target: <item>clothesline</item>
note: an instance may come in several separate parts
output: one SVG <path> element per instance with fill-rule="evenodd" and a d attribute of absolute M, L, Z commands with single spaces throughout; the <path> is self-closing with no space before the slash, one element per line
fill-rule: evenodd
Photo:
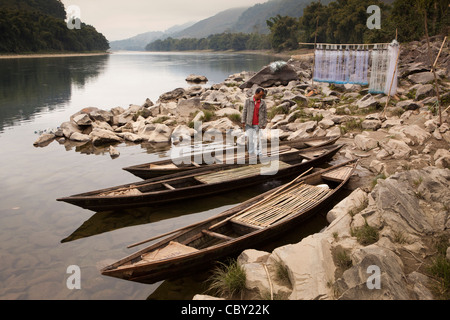
<path fill-rule="evenodd" d="M 388 45 L 391 43 L 381 43 L 363 44 L 341 44 L 323 43 L 306 43 L 300 42 L 299 45 L 310 45 L 314 46 L 319 45 L 336 46 L 371 46 L 384 45 Z"/>
<path fill-rule="evenodd" d="M 384 43 L 370 44 L 375 47 L 371 50 L 368 44 L 362 45 L 353 44 L 351 45 L 345 45 L 315 43 L 315 53 L 313 77 L 313 81 L 343 84 L 347 83 L 354 84 L 369 85 L 369 93 L 376 93 L 395 94 L 397 90 L 397 65 L 395 61 L 399 51 L 399 43 L 395 40 L 390 43 Z M 370 80 L 369 77 L 369 69 L 370 71 Z"/>

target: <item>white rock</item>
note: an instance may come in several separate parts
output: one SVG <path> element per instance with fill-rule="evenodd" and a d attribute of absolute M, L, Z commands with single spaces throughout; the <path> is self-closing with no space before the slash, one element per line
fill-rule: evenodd
<path fill-rule="evenodd" d="M 50 143 L 56 137 L 55 134 L 48 133 L 44 133 L 35 141 L 33 145 L 36 146 L 41 146 L 46 145 Z"/>
<path fill-rule="evenodd" d="M 350 195 L 340 202 L 329 211 L 327 215 L 327 220 L 331 225 L 336 219 L 340 219 L 343 216 L 347 215 L 352 210 L 356 210 L 354 209 L 359 208 L 368 201 L 368 197 L 366 193 L 362 190 L 358 188 L 350 194 Z"/>
<path fill-rule="evenodd" d="M 330 288 L 329 283 L 334 281 L 334 275 L 336 268 L 334 264 L 331 250 L 331 246 L 327 239 L 328 235 L 322 233 L 313 235 L 303 239 L 300 243 L 289 245 L 275 249 L 272 254 L 274 259 L 278 259 L 287 267 L 290 281 L 292 285 L 293 291 L 289 298 L 291 300 L 331 299 L 333 296 L 332 288 Z"/>
<path fill-rule="evenodd" d="M 367 132 L 363 132 L 362 134 L 359 134 L 355 136 L 354 141 L 355 145 L 360 149 L 364 151 L 367 151 L 376 148 L 378 145 L 378 141 L 377 141 L 374 139 L 369 137 Z"/>
<path fill-rule="evenodd" d="M 332 119 L 325 118 L 319 122 L 319 127 L 323 129 L 327 129 L 335 125 L 334 121 L 330 120 Z"/>
<path fill-rule="evenodd" d="M 109 153 L 111 157 L 112 158 L 116 158 L 120 156 L 120 153 L 115 147 L 111 146 L 109 148 Z"/>
<path fill-rule="evenodd" d="M 74 132 L 70 137 L 70 140 L 78 142 L 87 142 L 91 140 L 90 136 L 88 135 L 83 134 L 78 132 Z"/>
<path fill-rule="evenodd" d="M 409 157 L 412 151 L 412 149 L 403 141 L 398 140 L 394 139 L 391 139 L 387 142 L 380 142 L 381 147 L 391 156 L 395 159 L 405 159 Z"/>

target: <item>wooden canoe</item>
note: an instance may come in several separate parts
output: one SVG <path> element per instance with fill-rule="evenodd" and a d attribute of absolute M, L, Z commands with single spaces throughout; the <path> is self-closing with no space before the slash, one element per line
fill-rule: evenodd
<path fill-rule="evenodd" d="M 125 167 L 123 170 L 127 171 L 136 176 L 143 179 L 149 179 L 160 176 L 183 172 L 202 167 L 219 165 L 223 163 L 237 163 L 237 153 L 231 161 L 223 160 L 225 161 L 215 161 L 214 164 L 206 164 L 202 162 L 197 163 L 193 160 L 197 158 L 194 156 L 190 157 L 192 161 L 188 163 L 183 163 L 183 161 L 178 161 L 169 159 Z M 331 137 L 321 137 L 301 139 L 290 141 L 284 141 L 280 142 L 279 149 L 281 153 L 286 148 L 292 147 L 298 149 L 302 149 L 310 147 L 320 147 L 334 144 L 339 140 L 340 136 L 333 136 Z M 210 148 L 204 151 L 209 153 L 209 155 L 214 152 L 215 148 Z M 227 148 L 220 151 L 225 159 Z M 236 153 L 237 147 L 227 149 Z M 248 154 L 244 154 L 245 159 L 248 159 Z M 199 158 L 203 159 L 203 155 Z"/>
<path fill-rule="evenodd" d="M 185 172 L 146 180 L 131 184 L 127 184 L 110 188 L 98 190 L 57 199 L 83 208 L 95 211 L 105 211 L 138 207 L 148 207 L 156 204 L 171 203 L 177 201 L 196 198 L 260 184 L 271 180 L 295 176 L 314 166 L 317 166 L 329 160 L 341 149 L 344 145 L 333 145 L 317 148 L 308 148 L 300 151 L 295 148 L 293 152 L 280 154 L 278 159 L 269 164 L 241 165 L 230 165 L 214 168 L 200 168 Z"/>
<path fill-rule="evenodd" d="M 298 224 L 324 208 L 346 184 L 356 169 L 358 161 L 352 160 L 296 179 L 289 183 L 251 199 L 220 214 L 182 229 L 175 230 L 172 234 L 165 234 L 166 238 L 112 264 L 100 270 L 103 275 L 148 284 L 182 275 L 189 272 L 194 271 L 247 249 L 252 248 L 264 242 L 287 232 Z M 153 239 L 137 244 L 148 242 Z"/>

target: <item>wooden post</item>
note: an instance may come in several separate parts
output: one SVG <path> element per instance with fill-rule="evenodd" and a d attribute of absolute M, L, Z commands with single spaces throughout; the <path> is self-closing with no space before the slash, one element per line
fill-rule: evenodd
<path fill-rule="evenodd" d="M 434 77 L 436 95 L 437 97 L 437 101 L 439 109 L 439 122 L 441 126 L 442 124 L 442 113 L 440 101 L 440 97 L 437 79 L 437 76 L 434 68 L 432 64 L 431 55 L 431 49 L 428 32 L 427 21 L 427 14 L 425 9 L 424 11 L 425 29 L 425 33 L 427 41 L 428 52 L 429 60 Z"/>

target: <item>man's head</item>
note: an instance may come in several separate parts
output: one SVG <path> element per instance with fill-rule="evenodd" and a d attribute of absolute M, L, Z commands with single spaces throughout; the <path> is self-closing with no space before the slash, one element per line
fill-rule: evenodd
<path fill-rule="evenodd" d="M 254 96 L 256 100 L 260 100 L 264 98 L 266 94 L 266 91 L 262 88 L 257 88 L 255 92 L 255 95 Z"/>

